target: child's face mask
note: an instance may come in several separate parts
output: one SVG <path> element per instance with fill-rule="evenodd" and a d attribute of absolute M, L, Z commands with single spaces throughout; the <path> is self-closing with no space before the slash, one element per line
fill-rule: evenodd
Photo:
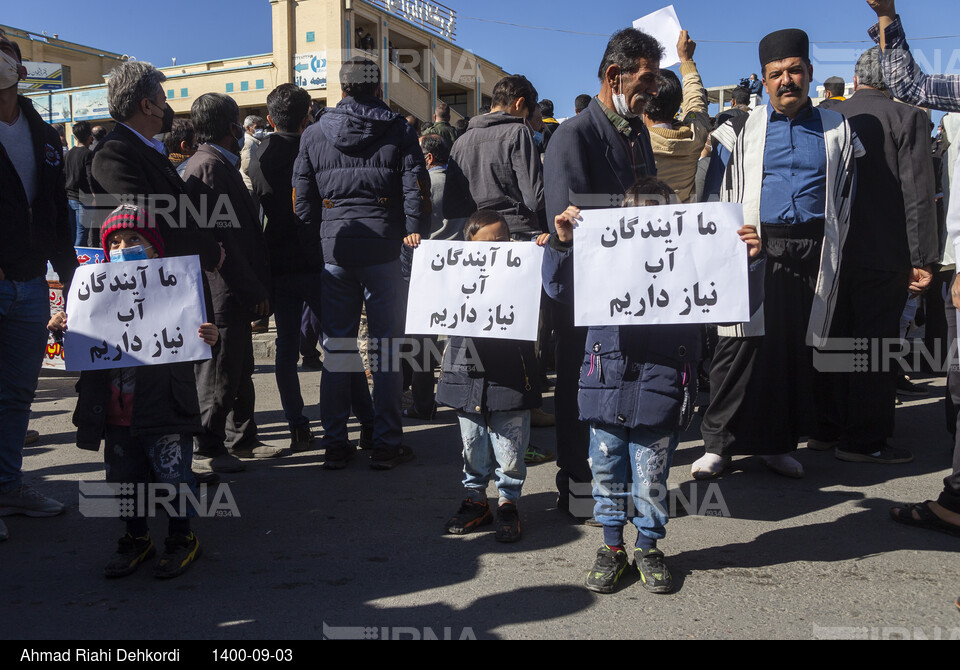
<path fill-rule="evenodd" d="M 134 246 L 110 251 L 110 258 L 111 262 L 123 262 L 130 261 L 147 260 L 148 258 L 145 248 L 141 245 Z"/>

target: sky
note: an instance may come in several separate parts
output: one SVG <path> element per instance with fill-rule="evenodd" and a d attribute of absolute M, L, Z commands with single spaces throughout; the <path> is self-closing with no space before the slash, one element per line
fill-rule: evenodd
<path fill-rule="evenodd" d="M 172 65 L 172 57 L 182 64 L 272 52 L 271 12 L 269 0 L 167 0 L 163 2 L 87 2 L 79 5 L 73 0 L 46 0 L 42 3 L 9 2 L 0 15 L 0 23 L 36 32 L 58 33 L 59 38 L 128 55 L 162 66 Z M 666 6 L 670 0 L 604 3 L 581 0 L 523 1 L 515 0 L 443 1 L 459 14 L 456 43 L 513 73 L 524 74 L 533 82 L 542 97 L 554 100 L 557 118 L 572 116 L 574 98 L 581 93 L 595 94 L 598 90 L 597 70 L 609 35 L 645 15 Z M 695 58 L 706 87 L 734 84 L 759 69 L 756 45 L 765 34 L 785 27 L 806 29 L 813 42 L 860 42 L 813 45 L 816 84 L 835 74 L 851 81 L 858 54 L 871 46 L 866 30 L 877 18 L 864 0 L 742 1 L 674 0 L 673 4 L 683 26 L 698 45 Z M 901 0 L 898 8 L 918 59 L 938 72 L 960 73 L 960 38 L 920 40 L 914 38 L 960 35 L 960 19 L 954 10 L 956 0 Z M 571 31 L 583 34 L 509 26 L 492 21 Z"/>

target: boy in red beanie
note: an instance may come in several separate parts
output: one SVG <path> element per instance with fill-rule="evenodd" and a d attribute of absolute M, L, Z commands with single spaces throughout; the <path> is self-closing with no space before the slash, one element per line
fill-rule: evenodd
<path fill-rule="evenodd" d="M 172 485 L 176 492 L 170 507 L 179 511 L 184 486 L 193 489 L 194 481 L 191 470 L 193 435 L 201 429 L 200 414 L 192 362 L 111 370 L 82 372 L 78 386 L 79 398 L 74 416 L 78 448 L 99 451 L 101 440 L 105 441 L 105 473 L 107 482 L 133 485 L 154 483 Z M 164 256 L 164 244 L 149 214 L 143 207 L 122 204 L 105 220 L 101 233 L 105 255 L 113 262 L 159 258 Z M 120 540 L 117 552 L 105 567 L 105 577 L 126 577 L 157 553 L 149 532 L 145 509 L 135 509 L 134 516 L 125 518 L 126 532 Z M 201 554 L 200 544 L 190 525 L 191 507 L 185 516 L 171 516 L 164 552 L 154 570 L 154 577 L 169 578 L 183 574 Z M 199 337 L 211 347 L 220 339 L 217 326 L 206 322 L 198 330 Z M 67 329 L 67 314 L 63 312 L 52 317 L 48 329 L 60 334 Z"/>

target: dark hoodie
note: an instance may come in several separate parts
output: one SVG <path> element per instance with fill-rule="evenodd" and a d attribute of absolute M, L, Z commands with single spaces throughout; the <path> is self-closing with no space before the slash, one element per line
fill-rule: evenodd
<path fill-rule="evenodd" d="M 346 97 L 335 107 L 324 110 L 318 120 L 303 135 L 293 175 L 296 214 L 303 222 L 319 225 L 325 263 L 346 267 L 372 266 L 393 261 L 399 258 L 403 237 L 416 233 L 428 235 L 430 225 L 430 181 L 416 133 L 401 115 L 394 113 L 379 98 L 356 99 Z"/>

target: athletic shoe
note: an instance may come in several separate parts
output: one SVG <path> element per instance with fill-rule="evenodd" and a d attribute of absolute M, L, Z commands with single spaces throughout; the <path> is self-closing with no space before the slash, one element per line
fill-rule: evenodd
<path fill-rule="evenodd" d="M 245 466 L 241 460 L 232 455 L 227 453 L 212 457 L 210 457 L 198 454 L 194 454 L 193 461 L 194 470 L 198 472 L 207 473 L 216 473 L 229 474 L 241 472 L 245 470 Z"/>
<path fill-rule="evenodd" d="M 18 487 L 10 490 L 0 495 L 0 516 L 6 516 L 20 514 L 32 517 L 44 517 L 60 515 L 65 509 L 62 503 L 44 496 L 28 485 L 23 484 Z"/>
<path fill-rule="evenodd" d="M 886 445 L 877 452 L 870 454 L 844 451 L 839 448 L 836 451 L 836 458 L 842 461 L 858 463 L 893 464 L 903 464 L 912 462 L 914 459 L 913 453 L 906 449 L 893 447 Z"/>
<path fill-rule="evenodd" d="M 445 528 L 447 533 L 462 535 L 473 531 L 482 526 L 489 525 L 493 520 L 489 504 L 485 502 L 481 503 L 466 498 L 461 505 L 457 513 L 447 521 Z"/>
<path fill-rule="evenodd" d="M 518 541 L 521 537 L 519 514 L 516 504 L 507 502 L 500 505 L 498 509 L 498 517 L 496 527 L 495 539 L 499 542 L 510 543 Z"/>
<path fill-rule="evenodd" d="M 27 446 L 35 444 L 39 442 L 40 436 L 39 432 L 35 430 L 28 430 L 25 436 L 25 440 L 24 445 Z"/>
<path fill-rule="evenodd" d="M 188 536 L 171 536 L 165 539 L 165 550 L 154 570 L 154 577 L 161 579 L 166 579 L 176 577 L 182 574 L 200 557 L 202 553 L 200 544 L 195 534 L 191 532 Z"/>
<path fill-rule="evenodd" d="M 271 446 L 257 441 L 253 446 L 239 448 L 233 450 L 233 455 L 242 459 L 267 459 L 279 457 L 284 451 L 282 447 Z"/>
<path fill-rule="evenodd" d="M 125 577 L 135 572 L 142 563 L 154 557 L 156 553 L 156 549 L 149 535 L 136 538 L 128 533 L 119 539 L 117 553 L 107 564 L 104 569 L 105 577 L 110 578 Z"/>
<path fill-rule="evenodd" d="M 530 410 L 531 420 L 531 426 L 535 428 L 550 427 L 555 426 L 556 420 L 554 415 L 544 411 L 543 409 L 537 408 Z"/>
<path fill-rule="evenodd" d="M 384 471 L 393 469 L 398 465 L 412 461 L 415 457 L 413 450 L 409 447 L 402 445 L 393 449 L 375 449 L 371 457 L 371 468 L 375 470 Z"/>
<path fill-rule="evenodd" d="M 542 449 L 533 445 L 529 445 L 525 453 L 524 460 L 526 464 L 538 464 L 551 461 L 554 457 L 554 453 L 544 449 Z"/>
<path fill-rule="evenodd" d="M 356 448 L 351 444 L 348 445 L 328 447 L 325 452 L 325 456 L 323 468 L 327 470 L 341 470 L 346 468 L 349 461 L 356 457 Z"/>
<path fill-rule="evenodd" d="M 316 449 L 315 440 L 309 428 L 305 427 L 301 427 L 291 431 L 291 440 L 290 447 L 293 452 L 300 452 L 308 451 Z"/>
<path fill-rule="evenodd" d="M 613 549 L 605 545 L 598 550 L 595 562 L 587 576 L 585 584 L 586 588 L 594 592 L 607 594 L 613 592 L 628 563 L 627 555 L 623 549 Z"/>
<path fill-rule="evenodd" d="M 664 561 L 664 554 L 657 549 L 646 549 L 636 548 L 635 553 L 635 566 L 639 573 L 643 587 L 652 593 L 663 594 L 671 592 L 673 588 L 672 577 Z"/>

